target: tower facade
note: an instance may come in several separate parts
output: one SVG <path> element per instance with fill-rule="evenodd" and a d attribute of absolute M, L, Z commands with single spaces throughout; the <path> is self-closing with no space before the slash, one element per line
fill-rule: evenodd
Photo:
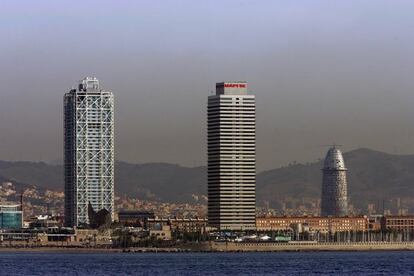
<path fill-rule="evenodd" d="M 324 163 L 323 172 L 322 192 L 321 211 L 321 216 L 348 216 L 347 186 L 346 173 L 347 171 L 341 151 L 334 146 L 328 150 Z"/>
<path fill-rule="evenodd" d="M 73 89 L 64 95 L 64 154 L 65 186 L 65 225 L 70 226 L 80 226 L 89 224 L 88 209 L 89 203 L 94 211 L 107 210 L 113 221 L 114 215 L 114 98 L 112 92 L 99 90 L 99 81 L 95 78 L 87 77 L 80 81 L 78 89 Z"/>
<path fill-rule="evenodd" d="M 208 97 L 208 222 L 210 226 L 223 230 L 242 230 L 255 229 L 255 210 L 256 206 L 255 191 L 256 172 L 255 167 L 255 95 L 247 95 L 247 82 L 225 82 L 216 84 L 216 94 Z"/>

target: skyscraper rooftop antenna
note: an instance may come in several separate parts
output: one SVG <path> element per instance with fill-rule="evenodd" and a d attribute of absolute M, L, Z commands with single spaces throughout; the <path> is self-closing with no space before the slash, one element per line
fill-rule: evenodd
<path fill-rule="evenodd" d="M 342 147 L 345 145 L 337 144 L 334 142 L 332 144 L 322 145 L 320 146 L 324 147 L 335 148 Z"/>

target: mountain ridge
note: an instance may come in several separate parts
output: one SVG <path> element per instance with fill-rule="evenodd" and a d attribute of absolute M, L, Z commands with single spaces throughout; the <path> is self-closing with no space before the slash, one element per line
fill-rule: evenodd
<path fill-rule="evenodd" d="M 388 197 L 414 197 L 414 154 L 396 155 L 365 148 L 361 148 L 344 153 L 345 164 L 348 169 L 348 192 L 351 203 L 357 206 L 362 206 L 368 202 L 377 202 Z M 194 167 L 188 167 L 163 162 L 136 164 L 120 161 L 116 161 L 115 168 L 115 188 L 117 196 L 124 195 L 146 199 L 150 199 L 168 202 L 192 202 L 195 196 L 207 195 L 206 167 L 202 166 Z M 288 197 L 301 198 L 307 197 L 316 198 L 320 197 L 322 175 L 321 169 L 323 160 L 303 164 L 297 163 L 274 169 L 264 171 L 257 174 L 257 201 L 259 206 L 266 202 L 271 206 L 275 206 L 278 200 Z M 0 161 L 0 180 L 4 179 L 38 186 L 46 189 L 63 190 L 63 165 L 51 165 L 44 162 L 16 161 Z"/>

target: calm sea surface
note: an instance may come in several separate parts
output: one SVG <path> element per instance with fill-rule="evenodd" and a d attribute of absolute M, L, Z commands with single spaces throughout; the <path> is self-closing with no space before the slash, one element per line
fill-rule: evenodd
<path fill-rule="evenodd" d="M 307 252 L 305 253 L 138 253 L 134 254 L 120 253 L 99 254 L 85 253 L 80 254 L 70 253 L 0 253 L 0 275 L 135 275 L 139 274 L 152 275 L 252 275 L 333 274 L 362 275 L 414 275 L 414 252 Z"/>

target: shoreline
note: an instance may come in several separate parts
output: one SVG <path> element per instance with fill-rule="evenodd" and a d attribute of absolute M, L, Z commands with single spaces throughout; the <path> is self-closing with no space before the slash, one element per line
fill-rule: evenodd
<path fill-rule="evenodd" d="M 25 247 L 12 247 L 6 246 L 0 247 L 0 253 L 90 253 L 97 253 L 101 254 L 114 253 L 204 253 L 231 253 L 254 252 L 346 252 L 391 251 L 414 251 L 414 242 L 388 243 L 351 243 L 335 244 L 331 243 L 327 244 L 291 244 L 269 243 L 250 243 L 213 242 L 209 243 L 191 244 L 176 247 L 141 247 L 119 248 L 105 248 L 83 247 L 57 246 Z"/>
<path fill-rule="evenodd" d="M 0 253 L 18 253 L 31 252 L 36 253 L 34 252 L 45 253 L 104 253 L 122 253 L 122 249 L 114 248 L 85 248 L 65 247 L 0 247 Z"/>

